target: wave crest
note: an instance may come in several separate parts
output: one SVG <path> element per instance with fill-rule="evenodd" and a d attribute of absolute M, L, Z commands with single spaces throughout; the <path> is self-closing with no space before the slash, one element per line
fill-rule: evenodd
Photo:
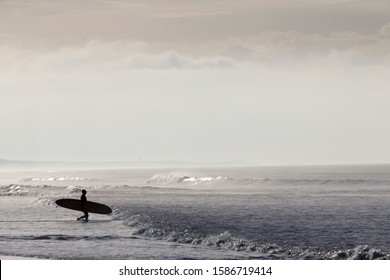
<path fill-rule="evenodd" d="M 198 184 L 199 183 L 212 183 L 217 181 L 221 181 L 230 180 L 230 178 L 221 176 L 215 177 L 198 177 L 184 176 L 180 176 L 172 174 L 168 175 L 156 175 L 147 181 L 147 184 L 161 185 L 165 185 L 181 183 L 188 183 L 194 185 Z"/>
<path fill-rule="evenodd" d="M 128 209 L 115 208 L 113 213 L 114 219 L 122 220 L 125 225 L 136 229 L 133 235 L 140 235 L 151 238 L 173 242 L 204 246 L 210 247 L 216 249 L 255 252 L 266 254 L 271 258 L 276 259 L 313 259 L 336 260 L 372 260 L 377 259 L 390 260 L 390 254 L 379 249 L 371 247 L 367 245 L 360 245 L 350 249 L 336 249 L 338 248 L 329 249 L 306 245 L 296 246 L 275 244 L 264 242 L 260 240 L 249 240 L 238 236 L 234 236 L 228 231 L 215 234 L 210 234 L 200 233 L 195 229 L 184 225 L 176 226 L 162 223 L 153 220 L 153 217 L 143 214 L 135 213 Z"/>
<path fill-rule="evenodd" d="M 26 196 L 30 194 L 30 191 L 26 188 L 24 186 L 18 185 L 13 185 L 12 183 L 12 185 L 0 187 L 0 196 Z"/>
<path fill-rule="evenodd" d="M 64 181 L 92 181 L 93 179 L 86 178 L 80 177 L 67 177 L 60 176 L 56 177 L 40 178 L 26 178 L 22 180 L 25 182 L 50 182 L 57 181 L 55 182 Z"/>

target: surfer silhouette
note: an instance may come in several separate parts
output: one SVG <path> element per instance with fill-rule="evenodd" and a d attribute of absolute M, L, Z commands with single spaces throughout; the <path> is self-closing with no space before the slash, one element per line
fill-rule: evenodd
<path fill-rule="evenodd" d="M 87 191 L 86 190 L 82 190 L 82 194 L 80 199 L 81 201 L 81 206 L 83 210 L 84 214 L 84 215 L 76 219 L 78 220 L 85 219 L 85 221 L 89 221 L 88 220 L 89 215 L 85 208 L 87 200 L 86 195 Z"/>

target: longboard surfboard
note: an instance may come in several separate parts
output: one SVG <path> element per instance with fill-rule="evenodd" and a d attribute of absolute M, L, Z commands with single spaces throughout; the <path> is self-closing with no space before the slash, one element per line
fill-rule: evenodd
<path fill-rule="evenodd" d="M 112 213 L 112 209 L 106 205 L 90 201 L 87 201 L 84 209 L 82 209 L 81 204 L 81 200 L 77 199 L 60 199 L 54 202 L 58 205 L 58 206 L 73 210 L 80 211 L 84 212 L 83 211 L 85 210 L 90 213 L 103 214 L 110 214 Z"/>

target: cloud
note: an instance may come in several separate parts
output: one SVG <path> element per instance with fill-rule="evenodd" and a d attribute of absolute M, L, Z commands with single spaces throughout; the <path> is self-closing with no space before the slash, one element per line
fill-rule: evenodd
<path fill-rule="evenodd" d="M 0 153 L 9 158 L 85 160 L 122 160 L 137 159 L 141 154 L 145 159 L 224 160 L 235 158 L 264 163 L 303 163 L 388 161 L 390 157 L 387 147 L 390 140 L 390 132 L 383 128 L 383 121 L 390 118 L 388 88 L 389 58 L 389 39 L 378 30 L 367 34 L 352 32 L 321 34 L 292 31 L 264 31 L 252 36 L 232 36 L 226 39 L 217 39 L 201 45 L 159 44 L 130 40 L 88 40 L 84 43 L 48 48 L 35 47 L 23 48 L 3 44 L 0 49 L 0 129 L 4 135 L 11 135 L 0 140 Z"/>
<path fill-rule="evenodd" d="M 265 31 L 249 36 L 233 36 L 223 39 L 215 39 L 204 44 L 191 46 L 179 42 L 171 43 L 152 43 L 124 39 L 118 40 L 99 40 L 93 39 L 77 45 L 65 45 L 57 48 L 25 47 L 15 47 L 9 44 L 0 45 L 0 71 L 4 77 L 8 76 L 11 80 L 18 76 L 23 76 L 27 79 L 34 77 L 50 77 L 56 75 L 68 78 L 76 73 L 80 76 L 98 72 L 102 74 L 111 73 L 124 73 L 128 71 L 138 71 L 149 70 L 162 71 L 177 70 L 181 71 L 192 70 L 221 70 L 229 68 L 238 68 L 248 64 L 256 64 L 260 67 L 276 67 L 289 69 L 293 67 L 302 67 L 326 63 L 337 65 L 344 64 L 351 67 L 390 66 L 390 41 L 389 36 L 390 24 L 386 24 L 376 31 L 371 33 L 346 32 L 325 34 L 305 33 L 294 31 Z"/>
<path fill-rule="evenodd" d="M 256 36 L 241 37 L 215 41 L 210 44 L 210 48 L 218 49 L 221 55 L 237 60 L 242 60 L 251 61 L 255 63 L 290 64 L 290 63 L 303 64 L 316 60 L 336 60 L 340 63 L 349 63 L 356 66 L 361 64 L 372 65 L 390 65 L 390 40 L 382 34 L 387 31 L 387 26 L 383 26 L 381 31 L 367 34 L 362 34 L 354 32 L 332 33 L 328 35 L 314 34 L 307 34 L 294 31 L 286 32 L 279 32 L 271 31 L 261 32 Z"/>
<path fill-rule="evenodd" d="M 388 23 L 382 27 L 380 31 L 380 35 L 384 37 L 390 37 L 390 23 Z"/>
<path fill-rule="evenodd" d="M 126 40 L 90 40 L 83 44 L 56 48 L 18 48 L 7 45 L 0 46 L 0 71 L 4 77 L 14 79 L 18 76 L 23 76 L 27 79 L 40 76 L 46 78 L 56 75 L 63 77 L 69 77 L 76 73 L 80 76 L 98 72 L 102 74 L 111 73 L 124 73 L 128 71 L 136 71 L 151 70 L 160 71 L 177 70 L 182 71 L 215 69 L 216 71 L 231 68 L 239 68 L 247 64 L 256 64 L 262 67 L 276 67 L 289 69 L 293 67 L 302 67 L 326 63 L 337 65 L 344 64 L 351 67 L 380 66 L 390 67 L 390 39 L 385 36 L 390 29 L 389 23 L 376 32 L 364 34 L 354 32 L 332 33 L 328 35 L 316 34 L 309 34 L 293 31 L 286 32 L 276 31 L 264 31 L 255 36 L 232 37 L 227 39 L 217 39 L 201 46 L 188 47 L 177 44 L 153 44 L 145 42 Z"/>
<path fill-rule="evenodd" d="M 140 54 L 129 58 L 128 63 L 128 67 L 131 69 L 169 69 L 173 68 L 182 69 L 191 69 L 214 68 L 224 68 L 231 67 L 231 62 L 227 59 L 222 57 L 210 58 L 192 58 L 181 55 L 175 51 L 169 51 L 159 54 Z"/>
<path fill-rule="evenodd" d="M 184 70 L 187 69 L 201 69 L 224 68 L 232 67 L 231 62 L 228 58 L 220 56 L 213 57 L 209 56 L 194 56 L 186 55 L 172 49 L 155 49 L 153 45 L 137 42 L 118 41 L 114 42 L 106 42 L 93 40 L 79 46 L 65 47 L 49 50 L 33 49 L 29 50 L 7 47 L 6 46 L 0 47 L 0 73 L 11 76 L 13 75 L 18 76 L 22 75 L 36 77 L 40 75 L 49 77 L 54 75 L 67 76 L 77 73 L 83 73 L 87 75 L 92 72 L 112 73 L 116 71 L 120 72 L 125 71 L 147 70 L 147 69 L 160 71 L 172 69 Z"/>
<path fill-rule="evenodd" d="M 268 30 L 285 32 L 291 30 L 307 34 L 324 34 L 347 32 L 367 33 L 377 29 L 388 21 L 390 9 L 389 1 L 356 1 L 335 4 L 334 1 L 309 1 L 287 0 L 279 1 L 257 0 L 235 1 L 231 0 L 195 1 L 159 0 L 141 1 L 105 1 L 101 0 L 63 1 L 33 0 L 35 1 L 0 1 L 0 34 L 7 34 L 6 42 L 28 48 L 36 46 L 45 47 L 72 45 L 79 45 L 90 40 L 100 40 L 104 41 L 121 40 L 143 41 L 153 43 L 177 43 L 188 46 L 201 46 L 215 39 L 222 40 L 230 37 L 255 36 Z"/>

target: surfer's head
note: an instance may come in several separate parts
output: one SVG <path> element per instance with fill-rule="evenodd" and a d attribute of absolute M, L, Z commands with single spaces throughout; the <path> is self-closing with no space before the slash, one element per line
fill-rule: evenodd
<path fill-rule="evenodd" d="M 86 190 L 82 190 L 82 192 L 84 195 L 88 192 Z"/>

